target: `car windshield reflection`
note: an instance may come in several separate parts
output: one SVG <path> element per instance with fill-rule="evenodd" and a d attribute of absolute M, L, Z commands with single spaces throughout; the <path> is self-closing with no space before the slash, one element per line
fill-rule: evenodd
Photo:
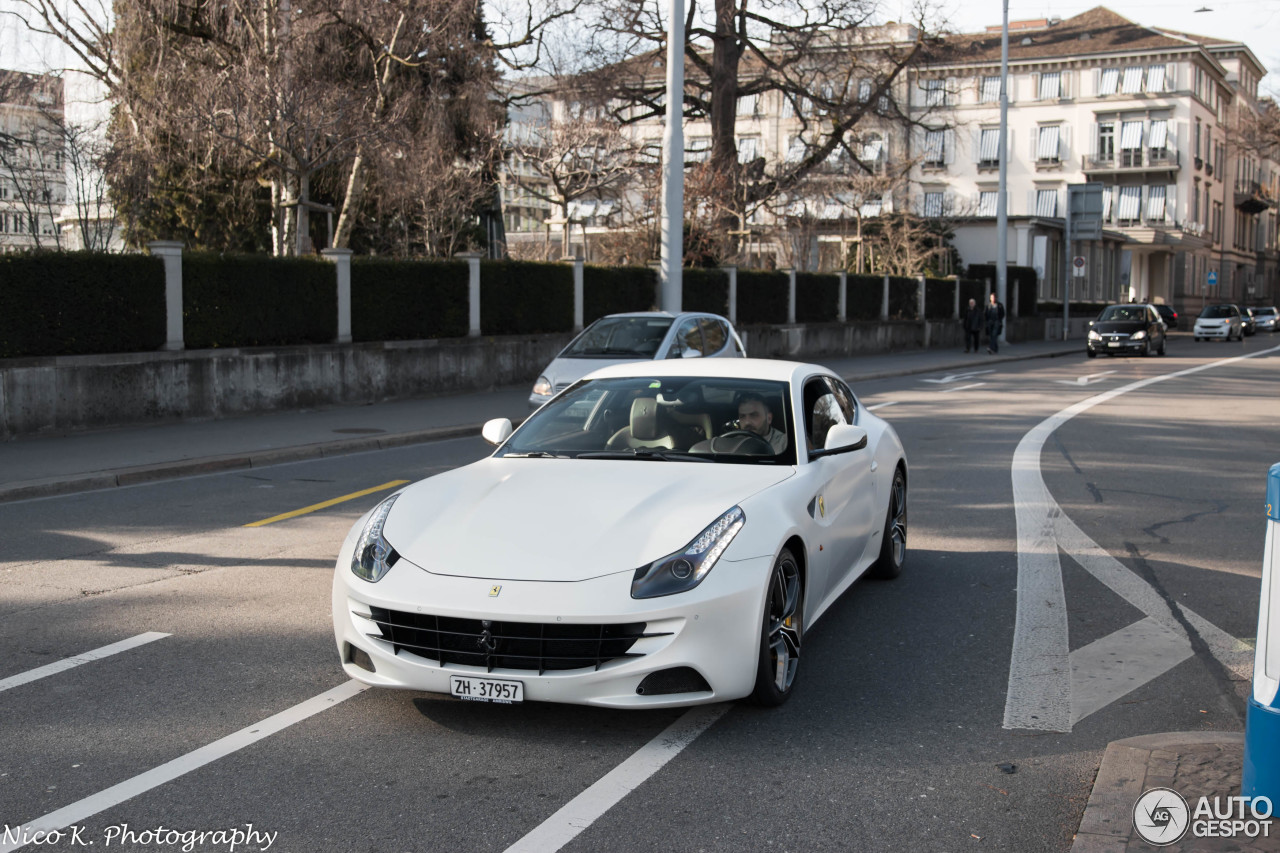
<path fill-rule="evenodd" d="M 655 356 L 673 321 L 670 317 L 622 317 L 604 317 L 590 326 L 562 352 L 560 358 L 617 358 L 650 359 Z"/>
<path fill-rule="evenodd" d="M 793 417 L 786 382 L 745 379 L 683 377 L 632 377 L 582 381 L 545 405 L 529 418 L 495 454 L 506 457 L 602 459 L 673 462 L 717 462 L 763 464 L 795 464 Z"/>

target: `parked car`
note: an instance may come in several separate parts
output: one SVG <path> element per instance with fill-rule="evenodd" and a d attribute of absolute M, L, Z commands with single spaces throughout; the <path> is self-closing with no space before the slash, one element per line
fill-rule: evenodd
<path fill-rule="evenodd" d="M 604 316 L 588 326 L 547 366 L 534 384 L 529 401 L 532 408 L 537 408 L 587 374 L 608 365 L 640 361 L 703 357 L 745 357 L 746 351 L 736 331 L 727 319 L 717 314 L 690 312 L 673 315 L 667 312 L 637 312 Z"/>
<path fill-rule="evenodd" d="M 866 409 L 837 374 L 822 366 L 764 359 L 705 359 L 632 363 L 598 370 L 530 415 L 516 431 L 505 417 L 485 423 L 482 434 L 498 447 L 490 457 L 401 488 L 358 519 L 339 549 L 330 602 L 337 649 L 346 674 L 367 684 L 501 702 L 544 701 L 624 708 L 656 708 L 748 698 L 757 705 L 779 705 L 792 693 L 805 637 L 819 618 L 864 574 L 889 579 L 901 573 L 906 553 L 908 471 L 903 447 L 892 426 Z"/>
<path fill-rule="evenodd" d="M 1233 339 L 1243 340 L 1244 334 L 1241 313 L 1236 305 L 1228 303 L 1207 305 L 1196 320 L 1193 330 L 1194 341 L 1220 339 L 1229 341 Z"/>
<path fill-rule="evenodd" d="M 1166 327 L 1155 307 L 1149 304 L 1134 304 L 1108 305 L 1097 319 L 1091 322 L 1087 338 L 1086 349 L 1088 357 L 1092 358 L 1103 352 L 1112 355 L 1127 353 L 1136 353 L 1146 356 L 1154 353 L 1164 356 L 1166 346 Z"/>
<path fill-rule="evenodd" d="M 1240 306 L 1243 333 L 1250 336 L 1256 334 L 1257 328 L 1256 319 L 1252 309 L 1248 307 Z"/>
<path fill-rule="evenodd" d="M 1154 307 L 1168 329 L 1178 329 L 1178 314 L 1168 304 L 1155 304 Z"/>
<path fill-rule="evenodd" d="M 1280 328 L 1280 314 L 1275 306 L 1264 306 L 1253 309 L 1258 331 L 1276 332 Z"/>

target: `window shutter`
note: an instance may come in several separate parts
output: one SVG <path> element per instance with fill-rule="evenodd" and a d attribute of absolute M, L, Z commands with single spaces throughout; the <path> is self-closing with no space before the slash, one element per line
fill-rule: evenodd
<path fill-rule="evenodd" d="M 1072 130 L 1070 125 L 1063 125 L 1060 130 L 1059 145 L 1060 158 L 1065 162 L 1071 157 L 1071 146 Z"/>
<path fill-rule="evenodd" d="M 954 130 L 949 129 L 944 132 L 944 163 L 951 164 L 955 162 L 955 134 Z"/>
<path fill-rule="evenodd" d="M 1101 69 L 1095 68 L 1092 73 L 1093 94 L 1096 96 L 1101 92 Z"/>
<path fill-rule="evenodd" d="M 1060 74 L 1060 98 L 1068 99 L 1072 97 L 1072 79 L 1075 72 L 1063 70 Z"/>
<path fill-rule="evenodd" d="M 1030 76 L 1032 93 L 1031 100 L 1039 100 L 1040 90 L 1040 73 L 1032 73 Z"/>
<path fill-rule="evenodd" d="M 1027 191 L 1027 215 L 1032 215 L 1033 217 L 1036 213 L 1036 189 L 1031 189 Z"/>
<path fill-rule="evenodd" d="M 1176 224 L 1177 220 L 1177 184 L 1169 184 L 1166 189 L 1166 223 L 1172 224 Z"/>
<path fill-rule="evenodd" d="M 1090 157 L 1096 158 L 1098 151 L 1098 140 L 1099 132 L 1098 125 L 1095 123 L 1090 125 L 1089 130 L 1089 138 L 1087 146 L 1087 152 Z"/>
<path fill-rule="evenodd" d="M 1168 63 L 1166 66 L 1165 90 L 1172 92 L 1178 89 L 1176 77 L 1178 67 L 1177 63 Z"/>
<path fill-rule="evenodd" d="M 945 82 L 945 89 L 943 97 L 943 103 L 947 105 L 956 105 L 959 101 L 959 86 L 956 78 L 952 77 L 948 77 Z"/>
<path fill-rule="evenodd" d="M 1029 161 L 1032 163 L 1036 162 L 1038 158 L 1038 146 L 1039 128 L 1037 128 L 1031 135 L 1029 142 Z"/>
<path fill-rule="evenodd" d="M 972 133 L 972 149 L 974 162 L 981 162 L 981 140 L 982 130 L 979 128 L 975 128 Z"/>

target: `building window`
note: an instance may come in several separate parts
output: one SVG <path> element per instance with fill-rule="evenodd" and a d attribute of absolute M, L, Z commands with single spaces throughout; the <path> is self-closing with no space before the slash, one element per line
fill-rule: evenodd
<path fill-rule="evenodd" d="M 1121 138 L 1120 143 L 1122 158 L 1122 166 L 1142 166 L 1142 158 L 1143 121 L 1124 121 L 1121 126 Z"/>
<path fill-rule="evenodd" d="M 750 163 L 756 159 L 758 155 L 759 141 L 759 137 L 743 137 L 738 140 L 738 161 L 745 164 Z"/>
<path fill-rule="evenodd" d="M 1214 202 L 1213 207 L 1212 234 L 1215 243 L 1220 242 L 1222 238 L 1223 216 L 1223 205 L 1219 202 Z"/>
<path fill-rule="evenodd" d="M 1140 217 L 1141 197 L 1141 187 L 1127 187 L 1119 187 L 1118 219 L 1123 223 L 1136 222 Z"/>
<path fill-rule="evenodd" d="M 1118 68 L 1104 68 L 1101 72 L 1098 94 L 1101 96 L 1114 95 L 1118 90 L 1120 71 Z"/>
<path fill-rule="evenodd" d="M 1199 179 L 1196 179 L 1196 185 L 1193 189 L 1192 196 L 1191 222 L 1195 223 L 1200 223 L 1200 196 Z"/>
<path fill-rule="evenodd" d="M 786 162 L 791 163 L 798 163 L 805 157 L 807 147 L 804 140 L 801 136 L 797 136 L 790 139 L 785 155 Z"/>
<path fill-rule="evenodd" d="M 984 76 L 981 80 L 981 86 L 979 94 L 979 103 L 997 103 L 999 100 L 1000 80 L 1000 76 Z"/>
<path fill-rule="evenodd" d="M 711 137 L 692 137 L 689 142 L 689 146 L 686 153 L 686 162 L 705 162 L 708 158 L 709 152 L 711 148 Z"/>
<path fill-rule="evenodd" d="M 1103 207 L 1102 218 L 1104 222 L 1110 222 L 1113 203 L 1113 199 L 1115 195 L 1115 187 L 1103 186 Z"/>
<path fill-rule="evenodd" d="M 923 163 L 925 167 L 935 168 L 945 166 L 945 134 L 943 130 L 927 130 L 925 134 L 924 159 Z"/>
<path fill-rule="evenodd" d="M 1168 129 L 1168 122 L 1164 119 L 1156 119 L 1151 121 L 1148 144 L 1150 151 L 1151 162 L 1156 163 L 1168 159 L 1167 145 Z"/>
<path fill-rule="evenodd" d="M 1096 158 L 1098 162 L 1110 163 L 1115 161 L 1115 121 L 1099 122 L 1098 127 L 1097 153 Z"/>
<path fill-rule="evenodd" d="M 1143 75 L 1144 67 L 1138 66 L 1125 67 L 1121 88 L 1122 93 L 1137 93 L 1142 91 Z"/>
<path fill-rule="evenodd" d="M 1201 143 L 1202 131 L 1202 123 L 1200 118 L 1196 118 L 1194 126 L 1194 155 L 1197 160 L 1201 159 L 1202 153 Z"/>
<path fill-rule="evenodd" d="M 944 193 L 939 191 L 937 192 L 926 192 L 924 195 L 923 216 L 927 217 L 939 217 L 943 215 L 944 203 Z"/>
<path fill-rule="evenodd" d="M 864 103 L 870 100 L 872 92 L 872 80 L 864 78 L 859 81 L 858 88 L 858 101 Z"/>
<path fill-rule="evenodd" d="M 736 115 L 748 117 L 757 115 L 757 94 L 738 95 Z"/>
<path fill-rule="evenodd" d="M 944 81 L 941 79 L 931 79 L 924 81 L 925 102 L 925 106 L 929 107 L 945 105 L 945 96 Z"/>
<path fill-rule="evenodd" d="M 1061 138 L 1061 127 L 1057 125 L 1043 126 L 1038 129 L 1038 139 L 1036 157 L 1038 164 L 1059 164 L 1061 160 L 1060 142 Z"/>
<path fill-rule="evenodd" d="M 1061 95 L 1061 76 L 1060 72 L 1045 72 L 1040 74 L 1038 99 L 1043 100 L 1058 99 Z"/>
<path fill-rule="evenodd" d="M 980 217 L 993 217 L 997 215 L 998 199 L 998 191 L 992 191 L 984 190 L 979 193 L 978 205 L 976 215 Z"/>
<path fill-rule="evenodd" d="M 999 128 L 983 128 L 980 132 L 978 158 L 978 166 L 986 168 L 999 168 Z"/>
<path fill-rule="evenodd" d="M 1036 189 L 1036 208 L 1035 215 L 1039 217 L 1052 218 L 1057 217 L 1057 211 L 1058 193 L 1056 189 Z"/>
<path fill-rule="evenodd" d="M 1152 65 L 1147 68 L 1146 83 L 1146 91 L 1151 92 L 1161 92 L 1165 91 L 1166 85 L 1166 71 L 1165 67 L 1162 63 L 1161 65 Z"/>
<path fill-rule="evenodd" d="M 1146 217 L 1149 221 L 1158 222 L 1164 221 L 1166 217 L 1166 186 L 1149 186 L 1147 200 L 1147 213 Z"/>

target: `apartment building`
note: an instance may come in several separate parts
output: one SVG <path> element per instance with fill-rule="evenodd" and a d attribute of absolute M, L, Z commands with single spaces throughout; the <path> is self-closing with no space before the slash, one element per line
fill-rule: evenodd
<path fill-rule="evenodd" d="M 1061 300 L 1064 275 L 1063 219 L 1068 185 L 1089 182 L 1103 185 L 1103 239 L 1073 244 L 1070 256 L 1086 258 L 1084 278 L 1072 277 L 1071 299 L 1162 301 L 1194 312 L 1205 301 L 1273 302 L 1280 294 L 1276 273 L 1276 192 L 1280 187 L 1280 163 L 1232 144 L 1243 115 L 1257 109 L 1257 83 L 1266 71 L 1245 45 L 1143 27 L 1100 6 L 1070 19 L 1021 22 L 1011 27 L 1009 55 L 1008 167 L 1009 261 L 1041 270 L 1041 299 Z M 999 138 L 1000 27 L 984 33 L 946 37 L 913 69 L 912 110 L 932 113 L 911 138 L 916 205 L 921 214 L 956 218 L 956 245 L 966 262 L 994 262 Z"/>
<path fill-rule="evenodd" d="M 57 244 L 58 228 L 56 220 L 62 209 L 66 194 L 62 124 L 63 115 L 62 82 L 59 78 L 0 69 L 0 252 L 16 251 L 40 247 L 52 247 Z"/>

